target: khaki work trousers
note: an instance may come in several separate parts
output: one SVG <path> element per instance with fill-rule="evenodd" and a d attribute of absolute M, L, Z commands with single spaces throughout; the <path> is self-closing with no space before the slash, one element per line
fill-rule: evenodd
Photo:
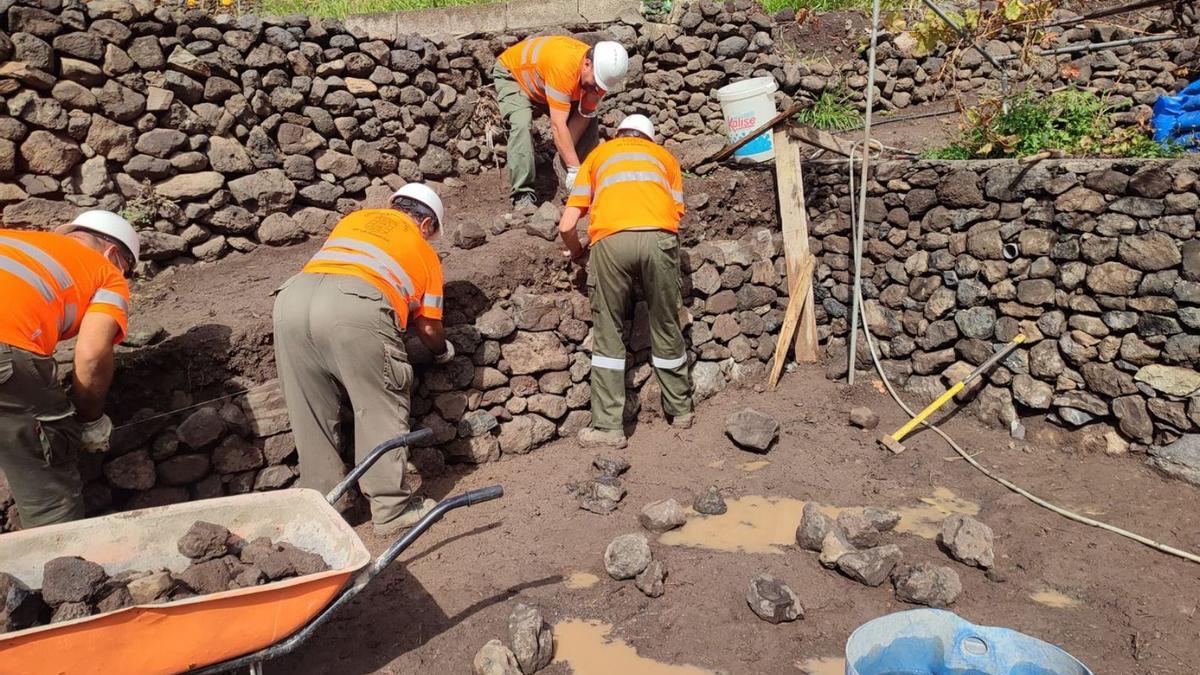
<path fill-rule="evenodd" d="M 378 289 L 361 279 L 349 275 L 299 274 L 290 279 L 278 290 L 273 313 L 276 362 L 299 457 L 300 485 L 326 493 L 345 477 L 347 470 L 340 453 L 341 411 L 346 404 L 352 409 L 354 462 L 361 462 L 376 445 L 409 432 L 410 393 L 414 378 L 394 310 Z M 373 523 L 384 525 L 401 515 L 412 493 L 405 480 L 407 448 L 398 448 L 384 455 L 357 483 L 369 501 Z"/>
<path fill-rule="evenodd" d="M 73 521 L 84 517 L 81 480 L 76 459 L 81 446 L 81 429 L 72 403 L 56 378 L 56 365 L 53 357 L 45 357 L 0 343 L 0 468 L 6 477 L 19 511 L 22 527 L 27 528 Z"/>
<path fill-rule="evenodd" d="M 688 375 L 687 354 L 679 320 L 682 305 L 680 285 L 679 242 L 676 234 L 660 230 L 648 231 L 626 231 L 608 236 L 591 248 L 588 279 L 593 318 L 594 339 L 591 378 L 593 428 L 610 430 L 622 429 L 625 403 L 625 344 L 622 329 L 625 318 L 629 316 L 635 287 L 640 287 L 648 307 L 652 364 L 662 391 L 662 405 L 667 416 L 676 417 L 692 412 L 692 402 Z"/>
<path fill-rule="evenodd" d="M 524 195 L 535 197 L 536 160 L 533 143 L 532 126 L 534 106 L 508 70 L 501 62 L 497 61 L 492 72 L 500 111 L 507 123 L 507 165 L 511 186 L 510 196 L 514 201 Z M 591 150 L 595 148 L 599 140 L 599 129 L 598 118 L 591 118 L 575 148 L 581 162 Z M 579 114 L 575 111 L 571 111 L 572 118 Z"/>

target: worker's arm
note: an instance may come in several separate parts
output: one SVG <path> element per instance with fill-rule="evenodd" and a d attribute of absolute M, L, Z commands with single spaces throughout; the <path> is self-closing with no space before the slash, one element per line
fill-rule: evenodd
<path fill-rule="evenodd" d="M 89 312 L 84 315 L 76 339 L 71 395 L 79 420 L 86 423 L 98 419 L 103 413 L 105 400 L 112 381 L 114 370 L 113 344 L 121 329 L 117 321 L 110 315 L 100 312 Z"/>
<path fill-rule="evenodd" d="M 583 210 L 575 206 L 567 206 L 560 221 L 559 228 L 559 233 L 565 247 L 564 256 L 573 261 L 578 260 L 584 255 L 585 250 L 578 236 L 577 225 L 583 214 Z"/>
<path fill-rule="evenodd" d="M 440 357 L 447 351 L 448 343 L 446 339 L 442 319 L 432 319 L 421 316 L 415 316 L 412 322 L 419 340 L 436 357 Z"/>
<path fill-rule="evenodd" d="M 562 110 L 551 106 L 549 114 L 552 132 L 556 148 L 564 164 L 568 169 L 580 167 L 581 161 L 576 152 L 572 130 L 569 124 L 570 118 L 570 109 Z"/>
<path fill-rule="evenodd" d="M 573 146 L 578 143 L 589 126 L 592 119 L 576 113 L 574 113 L 569 116 L 568 125 Z"/>

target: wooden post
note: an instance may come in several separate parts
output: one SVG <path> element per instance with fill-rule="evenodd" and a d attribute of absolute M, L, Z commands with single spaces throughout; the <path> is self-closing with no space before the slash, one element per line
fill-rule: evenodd
<path fill-rule="evenodd" d="M 788 274 L 788 287 L 791 292 L 799 290 L 806 293 L 803 302 L 796 332 L 795 352 L 797 362 L 816 362 L 819 356 L 816 329 L 812 283 L 808 284 L 805 292 L 799 278 L 803 264 L 810 256 L 808 223 L 798 143 L 792 140 L 786 130 L 778 130 L 773 133 L 776 156 L 776 180 L 784 242 L 785 257 Z"/>

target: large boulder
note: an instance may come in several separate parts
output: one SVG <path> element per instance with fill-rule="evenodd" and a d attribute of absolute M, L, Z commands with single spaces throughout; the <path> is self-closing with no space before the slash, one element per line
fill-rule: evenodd
<path fill-rule="evenodd" d="M 1200 434 L 1185 434 L 1169 445 L 1151 447 L 1148 452 L 1149 456 L 1147 462 L 1153 467 L 1169 477 L 1185 481 L 1200 488 Z"/>
<path fill-rule="evenodd" d="M 20 147 L 21 155 L 30 173 L 54 176 L 61 176 L 70 172 L 84 157 L 77 143 L 68 138 L 43 130 L 35 130 L 23 141 Z"/>

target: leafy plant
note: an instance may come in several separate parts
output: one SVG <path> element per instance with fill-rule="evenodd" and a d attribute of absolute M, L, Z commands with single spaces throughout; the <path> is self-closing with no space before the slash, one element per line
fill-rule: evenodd
<path fill-rule="evenodd" d="M 850 103 L 848 94 L 842 89 L 824 91 L 813 105 L 798 112 L 794 118 L 796 122 L 823 130 L 836 131 L 841 131 L 854 128 L 861 124 L 862 118 L 857 109 Z"/>
<path fill-rule="evenodd" d="M 141 192 L 135 197 L 128 200 L 119 214 L 131 223 L 138 230 L 151 228 L 158 217 L 160 208 L 167 203 L 167 199 L 157 194 L 149 180 L 143 182 Z"/>
<path fill-rule="evenodd" d="M 1037 99 L 1027 92 L 1012 100 L 1008 111 L 1004 112 L 999 100 L 987 101 L 965 113 L 964 128 L 959 139 L 949 146 L 928 151 L 925 156 L 932 159 L 955 159 L 1025 157 L 1047 150 L 1060 150 L 1068 154 L 1132 157 L 1161 157 L 1178 156 L 1180 149 L 1161 146 L 1150 139 L 1147 129 L 1140 127 L 1115 128 L 1110 115 L 1128 104 L 1114 104 L 1092 92 L 1068 88 Z"/>
<path fill-rule="evenodd" d="M 872 0 L 759 0 L 762 6 L 768 13 L 774 13 L 785 8 L 789 8 L 799 11 L 804 10 L 820 12 L 841 11 L 853 11 L 870 12 L 872 8 Z M 892 10 L 901 8 L 904 4 L 903 0 L 881 0 L 881 7 Z"/>

